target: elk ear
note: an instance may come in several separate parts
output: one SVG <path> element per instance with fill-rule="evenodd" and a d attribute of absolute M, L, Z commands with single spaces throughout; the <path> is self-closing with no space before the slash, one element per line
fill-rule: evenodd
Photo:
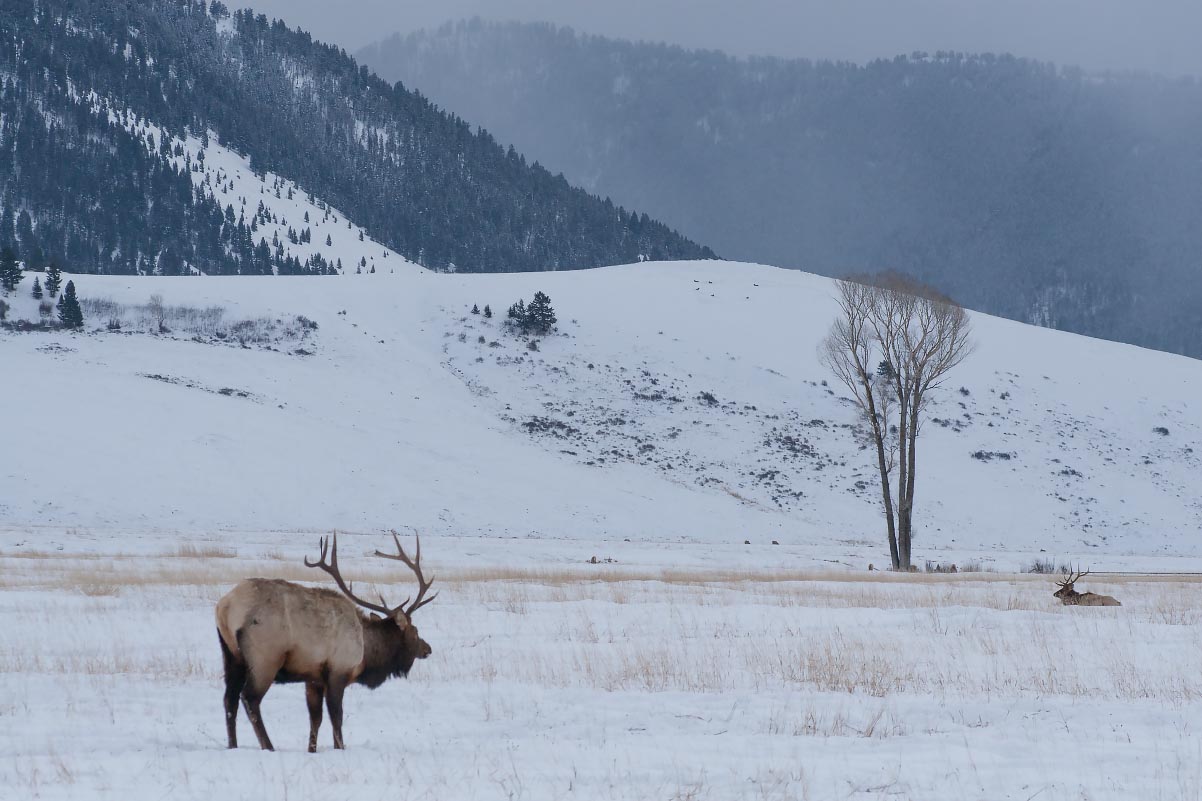
<path fill-rule="evenodd" d="M 381 616 L 373 612 L 369 616 L 372 622 L 377 622 L 384 620 Z"/>
<path fill-rule="evenodd" d="M 399 610 L 393 614 L 393 618 L 400 630 L 403 631 L 407 629 L 411 624 L 408 618 L 403 611 Z"/>

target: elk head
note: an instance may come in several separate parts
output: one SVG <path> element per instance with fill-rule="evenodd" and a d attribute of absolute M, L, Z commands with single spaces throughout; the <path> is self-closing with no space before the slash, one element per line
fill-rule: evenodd
<path fill-rule="evenodd" d="M 1089 574 L 1089 571 L 1070 571 L 1065 578 L 1056 582 L 1059 589 L 1054 592 L 1054 596 L 1064 601 L 1078 594 L 1075 590 L 1074 586 L 1075 582 L 1084 576 Z"/>

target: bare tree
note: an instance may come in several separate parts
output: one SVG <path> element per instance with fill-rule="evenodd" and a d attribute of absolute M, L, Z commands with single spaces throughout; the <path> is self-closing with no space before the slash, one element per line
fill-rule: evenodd
<path fill-rule="evenodd" d="M 970 322 L 963 308 L 931 288 L 899 274 L 887 274 L 836 281 L 840 314 L 820 347 L 820 358 L 847 387 L 869 425 L 876 452 L 892 565 L 895 570 L 910 570 L 916 476 L 917 440 L 930 392 L 940 386 L 948 373 L 973 351 Z M 897 470 L 896 497 L 890 479 Z"/>
<path fill-rule="evenodd" d="M 165 324 L 166 311 L 162 295 L 157 293 L 151 295 L 147 306 L 147 310 L 156 325 L 156 329 L 158 333 L 166 333 L 167 331 Z"/>

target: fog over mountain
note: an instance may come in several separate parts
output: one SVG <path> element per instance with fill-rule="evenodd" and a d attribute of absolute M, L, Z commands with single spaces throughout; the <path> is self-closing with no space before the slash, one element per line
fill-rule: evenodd
<path fill-rule="evenodd" d="M 1197 44 L 1202 24 L 1202 4 L 1189 0 L 997 0 L 748 0 L 737 3 L 701 3 L 694 0 L 610 0 L 602 4 L 585 0 L 350 0 L 338 4 L 322 0 L 253 0 L 255 11 L 285 18 L 326 40 L 354 50 L 393 32 L 407 33 L 439 26 L 449 20 L 478 16 L 497 21 L 543 21 L 618 38 L 664 42 L 688 47 L 716 49 L 742 56 L 800 57 L 867 62 L 877 58 L 916 51 L 955 50 L 978 52 L 1003 52 L 1096 70 L 1142 70 L 1172 75 L 1202 75 L 1202 50 Z"/>
<path fill-rule="evenodd" d="M 1062 329 L 1202 356 L 1202 86 L 1194 80 L 1131 75 L 1101 76 L 1004 55 L 916 54 L 859 64 L 738 57 L 588 36 L 550 25 L 492 24 L 475 21 L 383 41 L 360 52 L 360 59 L 387 79 L 401 81 L 591 191 L 643 209 L 729 258 L 761 261 L 831 275 L 891 268 L 932 282 L 973 308 Z"/>

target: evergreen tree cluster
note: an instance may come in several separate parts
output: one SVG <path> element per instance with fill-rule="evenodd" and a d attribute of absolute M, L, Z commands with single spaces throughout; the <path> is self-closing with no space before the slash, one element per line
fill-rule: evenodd
<path fill-rule="evenodd" d="M 894 269 L 912 275 L 975 309 L 1034 323 L 1202 357 L 1202 85 L 1198 79 L 1122 74 L 1099 75 L 1003 55 L 936 52 L 884 58 L 867 64 L 752 58 L 585 35 L 552 25 L 472 21 L 386 40 L 362 51 L 360 58 L 387 79 L 403 75 L 443 106 L 457 110 L 592 192 L 614 193 L 692 237 L 701 237 L 727 257 L 792 267 L 830 276 Z"/>
<path fill-rule="evenodd" d="M 0 287 L 6 292 L 12 292 L 23 278 L 22 269 L 11 247 L 5 246 L 0 251 Z"/>
<path fill-rule="evenodd" d="M 537 291 L 528 305 L 521 298 L 509 308 L 507 315 L 507 323 L 525 335 L 529 334 L 546 335 L 556 326 L 557 319 L 549 297 L 541 291 Z M 486 306 L 487 316 L 491 316 L 491 310 Z"/>
<path fill-rule="evenodd" d="M 588 194 L 521 156 L 401 85 L 384 82 L 338 49 L 264 16 L 241 10 L 232 14 L 233 33 L 218 30 L 217 22 L 230 14 L 223 6 L 192 0 L 0 0 L 0 245 L 15 248 L 32 270 L 56 261 L 77 272 L 128 274 L 268 274 L 327 273 L 338 268 L 318 255 L 303 262 L 256 235 L 257 221 L 239 216 L 212 191 L 192 185 L 192 165 L 168 138 L 214 133 L 222 144 L 248 157 L 257 175 L 275 171 L 341 210 L 378 241 L 429 268 L 492 272 L 580 268 L 650 256 L 661 258 L 709 258 L 714 254 L 649 218 Z M 136 121 L 149 120 L 168 133 L 157 139 Z M 288 232 L 293 245 L 309 242 L 311 231 Z"/>

